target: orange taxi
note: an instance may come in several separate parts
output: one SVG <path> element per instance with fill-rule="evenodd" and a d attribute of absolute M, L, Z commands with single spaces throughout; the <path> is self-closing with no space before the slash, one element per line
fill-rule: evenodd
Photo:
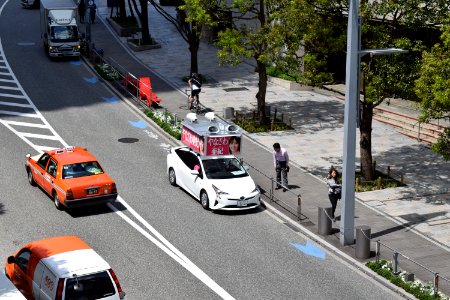
<path fill-rule="evenodd" d="M 28 176 L 28 180 L 31 185 L 38 185 L 47 193 L 51 196 L 57 209 L 61 209 L 114 202 L 118 195 L 115 182 L 107 175 L 97 160 L 86 148 L 76 147 L 70 147 L 51 150 L 34 156 L 27 154 L 27 159 L 25 166 Z"/>

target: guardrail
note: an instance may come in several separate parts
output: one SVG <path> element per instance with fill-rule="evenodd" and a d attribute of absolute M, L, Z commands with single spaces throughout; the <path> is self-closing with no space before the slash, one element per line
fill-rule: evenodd
<path fill-rule="evenodd" d="M 307 218 L 305 217 L 302 218 L 302 211 L 301 207 L 302 207 L 301 195 L 295 193 L 288 187 L 284 186 L 281 182 L 277 182 L 274 178 L 267 175 L 263 172 L 255 167 L 246 162 L 246 164 L 265 178 L 266 178 L 268 183 L 269 189 L 268 194 L 265 189 L 261 192 L 267 197 L 268 197 L 270 202 L 277 203 L 285 209 L 297 216 L 297 220 L 303 220 Z M 274 189 L 275 191 L 275 185 L 280 186 L 286 189 L 286 193 L 296 198 L 297 207 L 295 207 L 279 198 L 275 196 Z"/>
<path fill-rule="evenodd" d="M 446 277 L 440 275 L 439 272 L 436 272 L 425 266 L 417 262 L 396 250 L 378 240 L 376 242 L 376 249 L 375 251 L 376 261 L 379 262 L 381 254 L 381 245 L 393 252 L 393 256 L 392 263 L 393 273 L 396 275 L 400 274 L 399 267 L 399 256 L 403 257 L 410 262 L 418 266 L 432 275 L 432 279 L 434 295 L 436 297 L 439 291 L 440 280 L 443 280 L 450 288 L 450 279 Z"/>

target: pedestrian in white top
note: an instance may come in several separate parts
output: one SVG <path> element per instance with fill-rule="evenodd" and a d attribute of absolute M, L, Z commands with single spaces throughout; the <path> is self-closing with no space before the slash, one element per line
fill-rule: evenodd
<path fill-rule="evenodd" d="M 274 151 L 273 152 L 273 162 L 276 173 L 276 182 L 277 184 L 276 189 L 283 187 L 283 192 L 287 191 L 288 186 L 288 182 L 289 162 L 289 157 L 286 149 L 282 148 L 279 143 L 274 143 L 273 146 Z"/>

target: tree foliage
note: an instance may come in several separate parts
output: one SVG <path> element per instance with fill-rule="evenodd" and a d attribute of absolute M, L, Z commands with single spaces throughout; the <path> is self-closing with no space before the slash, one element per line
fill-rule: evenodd
<path fill-rule="evenodd" d="M 441 43 L 436 44 L 431 50 L 423 52 L 423 60 L 420 72 L 420 76 L 416 82 L 415 90 L 418 96 L 421 100 L 421 121 L 425 122 L 431 119 L 445 119 L 450 120 L 450 25 L 448 24 L 442 27 Z M 437 143 L 432 145 L 433 151 L 442 155 L 445 160 L 450 160 L 450 131 L 448 128 L 440 137 Z"/>

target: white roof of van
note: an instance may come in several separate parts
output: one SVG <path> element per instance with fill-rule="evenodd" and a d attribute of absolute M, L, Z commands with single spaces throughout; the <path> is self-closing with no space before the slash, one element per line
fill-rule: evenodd
<path fill-rule="evenodd" d="M 42 259 L 42 262 L 48 267 L 57 275 L 62 278 L 68 278 L 75 274 L 79 276 L 82 275 L 100 271 L 110 269 L 109 264 L 98 254 L 92 249 L 84 249 L 80 250 L 76 250 L 62 253 L 58 254 Z"/>

